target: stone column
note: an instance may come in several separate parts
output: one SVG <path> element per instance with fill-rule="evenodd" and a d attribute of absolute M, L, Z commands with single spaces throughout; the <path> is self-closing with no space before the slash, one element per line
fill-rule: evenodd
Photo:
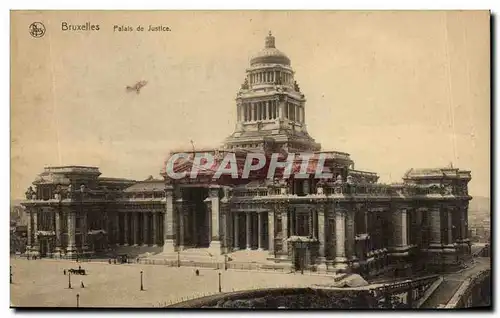
<path fill-rule="evenodd" d="M 356 260 L 357 258 L 355 254 L 355 225 L 354 214 L 355 210 L 350 207 L 346 214 L 346 227 L 345 231 L 346 233 L 346 251 L 347 257 L 351 260 Z"/>
<path fill-rule="evenodd" d="M 246 249 L 249 250 L 251 249 L 251 216 L 250 212 L 246 212 Z"/>
<path fill-rule="evenodd" d="M 448 232 L 447 243 L 448 245 L 452 245 L 453 243 L 453 227 L 452 229 L 453 223 L 453 209 L 449 207 L 447 212 L 447 226 Z"/>
<path fill-rule="evenodd" d="M 258 217 L 258 250 L 263 250 L 263 224 L 262 213 L 257 213 Z"/>
<path fill-rule="evenodd" d="M 463 205 L 459 207 L 460 226 L 460 238 L 459 243 L 466 244 L 469 235 L 467 227 L 467 205 Z"/>
<path fill-rule="evenodd" d="M 56 241 L 55 252 L 60 252 L 61 245 L 61 241 L 60 222 L 60 212 L 59 210 L 55 210 L 54 214 L 55 218 L 55 235 Z"/>
<path fill-rule="evenodd" d="M 336 207 L 335 210 L 335 224 L 336 246 L 335 268 L 339 270 L 343 270 L 347 268 L 347 261 L 345 247 L 345 241 L 346 237 L 345 228 L 345 220 L 346 212 L 344 209 Z"/>
<path fill-rule="evenodd" d="M 442 244 L 441 239 L 441 211 L 440 206 L 433 206 L 429 211 L 429 221 L 431 229 L 430 237 L 430 241 L 429 248 L 438 248 L 440 249 Z"/>
<path fill-rule="evenodd" d="M 278 101 L 278 111 L 279 119 L 284 119 L 285 105 L 286 102 L 280 101 Z"/>
<path fill-rule="evenodd" d="M 275 253 L 274 252 L 274 239 L 275 235 L 274 216 L 274 211 L 269 211 L 268 214 L 268 233 L 269 237 L 268 242 L 268 249 L 271 254 Z"/>
<path fill-rule="evenodd" d="M 402 209 L 400 213 L 401 213 L 401 245 L 403 246 L 407 246 L 408 244 L 407 240 L 408 236 L 407 221 L 407 209 Z"/>
<path fill-rule="evenodd" d="M 234 245 L 233 250 L 235 250 L 235 251 L 239 249 L 239 215 L 238 213 L 234 213 L 233 215 L 234 221 Z"/>
<path fill-rule="evenodd" d="M 38 231 L 38 211 L 35 209 L 32 210 L 33 218 L 33 232 L 34 234 L 33 239 L 33 243 L 32 245 L 34 250 L 38 251 L 39 249 L 39 241 L 37 233 Z"/>
<path fill-rule="evenodd" d="M 89 247 L 88 244 L 88 232 L 87 227 L 88 229 L 87 220 L 87 213 L 89 213 L 85 210 L 83 210 L 83 214 L 81 217 L 80 231 L 81 239 L 81 244 L 83 252 L 85 253 L 87 252 Z"/>
<path fill-rule="evenodd" d="M 153 241 L 152 242 L 153 246 L 157 246 L 158 242 L 158 233 L 157 235 L 158 229 L 158 214 L 157 212 L 153 212 L 152 215 L 152 222 L 153 226 L 152 233 L 152 237 Z"/>
<path fill-rule="evenodd" d="M 220 232 L 219 223 L 220 213 L 220 209 L 219 186 L 211 186 L 209 190 L 211 203 L 211 236 L 210 249 L 215 253 L 220 255 L 221 251 Z"/>
<path fill-rule="evenodd" d="M 28 208 L 27 211 L 29 219 L 28 218 L 27 231 L 27 243 L 26 250 L 28 253 L 31 249 L 32 245 L 32 236 L 35 234 L 31 231 L 33 230 L 32 224 L 32 220 L 33 214 L 32 209 Z"/>
<path fill-rule="evenodd" d="M 255 103 L 250 104 L 252 105 L 252 121 L 256 121 L 257 119 L 257 104 Z"/>
<path fill-rule="evenodd" d="M 125 213 L 123 213 L 124 221 L 124 245 L 127 246 L 129 245 L 129 222 L 128 217 L 129 213 L 127 212 Z"/>
<path fill-rule="evenodd" d="M 33 214 L 32 224 L 33 236 L 33 241 L 31 247 L 32 255 L 34 255 L 38 256 L 39 254 L 40 248 L 40 244 L 38 241 L 38 211 L 34 208 L 31 213 Z"/>
<path fill-rule="evenodd" d="M 133 241 L 133 245 L 136 246 L 139 244 L 139 213 L 135 212 L 133 212 L 132 215 L 132 227 Z"/>
<path fill-rule="evenodd" d="M 317 209 L 318 227 L 318 235 L 317 235 L 319 242 L 319 257 L 323 258 L 324 256 L 325 258 L 325 211 L 324 206 L 319 206 L 318 211 Z"/>
<path fill-rule="evenodd" d="M 288 210 L 286 207 L 281 209 L 282 217 L 282 250 L 285 255 L 288 255 L 288 248 L 287 244 L 288 234 Z"/>
<path fill-rule="evenodd" d="M 75 252 L 76 252 L 75 245 L 75 220 L 76 216 L 74 212 L 75 211 L 69 210 L 67 211 L 68 237 L 68 242 L 66 251 L 67 255 L 67 256 L 72 257 Z"/>
<path fill-rule="evenodd" d="M 166 206 L 164 215 L 163 220 L 163 227 L 164 239 L 163 252 L 167 253 L 174 252 L 175 248 L 174 236 L 174 223 L 173 216 L 174 212 L 173 195 L 173 186 L 169 185 L 166 185 L 165 190 L 166 202 Z"/>
<path fill-rule="evenodd" d="M 393 235 L 393 247 L 400 247 L 405 245 L 403 242 L 404 237 L 403 232 L 403 212 L 401 212 L 405 209 L 396 209 L 396 210 L 392 212 Z"/>

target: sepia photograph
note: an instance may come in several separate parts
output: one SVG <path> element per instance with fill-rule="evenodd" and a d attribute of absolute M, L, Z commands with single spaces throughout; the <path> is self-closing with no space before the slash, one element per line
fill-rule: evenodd
<path fill-rule="evenodd" d="M 234 10 L 230 11 L 11 10 L 10 23 L 10 307 L 15 309 L 34 308 L 283 309 L 379 310 L 400 309 L 492 309 L 490 197 L 491 193 L 491 12 L 487 10 L 353 11 Z"/>

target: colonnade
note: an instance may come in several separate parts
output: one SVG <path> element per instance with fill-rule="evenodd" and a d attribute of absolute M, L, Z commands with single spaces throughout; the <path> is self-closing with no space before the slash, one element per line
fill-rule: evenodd
<path fill-rule="evenodd" d="M 278 118 L 287 119 L 301 123 L 303 123 L 305 119 L 304 107 L 298 103 L 294 103 L 289 101 L 282 104 L 277 100 L 269 100 L 265 101 L 245 102 L 238 104 L 237 111 L 237 122 L 248 122 L 266 120 L 273 120 Z M 280 109 L 282 105 L 284 109 Z"/>
<path fill-rule="evenodd" d="M 84 212 L 79 215 L 79 225 L 77 230 L 76 220 L 77 218 L 76 212 L 72 209 L 68 208 L 61 209 L 53 207 L 38 209 L 28 209 L 29 218 L 27 228 L 27 251 L 32 255 L 39 255 L 42 251 L 41 241 L 44 240 L 46 244 L 50 244 L 45 251 L 48 256 L 59 252 L 63 252 L 69 257 L 76 255 L 77 251 L 88 252 L 88 242 L 87 213 Z M 76 244 L 76 236 L 79 236 L 79 245 Z"/>
<path fill-rule="evenodd" d="M 291 85 L 293 82 L 293 75 L 290 73 L 277 70 L 256 70 L 249 74 L 249 82 L 251 85 L 262 84 L 276 84 L 281 79 L 281 84 L 286 85 Z"/>
<path fill-rule="evenodd" d="M 232 236 L 233 240 L 232 244 L 233 250 L 237 250 L 241 248 L 245 248 L 249 250 L 256 248 L 260 250 L 270 249 L 270 240 L 271 236 L 266 237 L 266 233 L 269 233 L 275 229 L 270 227 L 268 221 L 269 219 L 268 212 L 239 212 L 233 214 L 233 227 L 234 235 Z M 240 233 L 245 232 L 244 241 L 240 241 Z M 244 225 L 243 229 L 239 226 Z"/>
<path fill-rule="evenodd" d="M 115 227 L 113 238 L 116 245 L 157 245 L 163 243 L 163 237 L 160 235 L 162 231 L 163 217 L 164 217 L 162 212 L 120 212 L 115 215 L 114 225 Z"/>
<path fill-rule="evenodd" d="M 269 100 L 267 101 L 261 101 L 249 103 L 246 102 L 239 105 L 238 110 L 238 120 L 239 122 L 243 121 L 246 122 L 264 120 L 271 120 L 279 118 L 279 104 L 277 100 Z"/>

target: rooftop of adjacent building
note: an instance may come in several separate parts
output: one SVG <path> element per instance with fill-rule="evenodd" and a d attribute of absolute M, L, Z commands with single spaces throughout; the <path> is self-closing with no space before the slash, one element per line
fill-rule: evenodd
<path fill-rule="evenodd" d="M 165 188 L 165 181 L 161 179 L 157 179 L 150 175 L 148 178 L 143 181 L 139 181 L 136 183 L 125 189 L 124 192 L 163 192 Z"/>
<path fill-rule="evenodd" d="M 466 170 L 462 170 L 454 168 L 451 163 L 449 167 L 437 168 L 411 168 L 404 174 L 403 179 L 420 179 L 437 178 L 441 178 L 445 177 L 449 178 L 453 178 L 470 179 L 471 177 L 471 172 Z"/>
<path fill-rule="evenodd" d="M 98 167 L 90 166 L 70 165 L 66 165 L 68 166 L 49 166 L 44 168 L 44 172 L 51 173 L 73 173 L 92 174 L 100 174 L 99 169 Z"/>

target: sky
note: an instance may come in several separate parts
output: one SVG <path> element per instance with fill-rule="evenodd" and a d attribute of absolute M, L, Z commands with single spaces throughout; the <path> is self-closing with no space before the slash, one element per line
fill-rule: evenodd
<path fill-rule="evenodd" d="M 295 78 L 307 100 L 305 108 L 308 131 L 324 149 L 349 152 L 357 169 L 378 172 L 381 182 L 399 182 L 407 169 L 452 166 L 473 172 L 468 192 L 474 196 L 490 196 L 490 38 L 489 11 L 266 11 L 176 11 L 45 12 L 13 12 L 11 16 L 11 199 L 22 198 L 27 187 L 46 166 L 73 165 L 99 166 L 102 176 L 144 180 L 150 175 L 157 177 L 167 154 L 178 147 L 190 147 L 190 139 L 197 147 L 217 146 L 234 131 L 236 120 L 236 94 L 244 80 L 251 56 L 264 47 L 264 40 L 270 29 L 276 38 L 276 47 L 287 54 L 296 73 Z M 172 32 L 113 32 L 114 25 L 121 26 L 169 26 Z M 71 24 L 99 24 L 99 31 L 61 31 L 62 21 Z M 29 25 L 35 21 L 43 22 L 47 33 L 39 39 L 29 35 Z M 139 94 L 126 92 L 125 87 L 141 80 L 149 81 Z"/>

